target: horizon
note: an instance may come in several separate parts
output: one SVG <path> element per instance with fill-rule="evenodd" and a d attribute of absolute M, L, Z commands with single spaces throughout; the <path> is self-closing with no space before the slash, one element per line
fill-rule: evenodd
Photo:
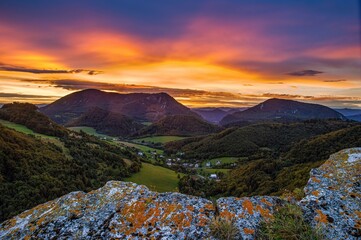
<path fill-rule="evenodd" d="M 361 94 L 360 1 L 343 1 L 339 0 L 315 2 L 310 0 L 296 1 L 242 1 L 201 0 L 196 2 L 188 0 L 171 2 L 163 1 L 151 2 L 142 0 L 110 1 L 104 2 L 95 0 L 83 2 L 63 1 L 15 1 L 0 1 L 0 103 L 27 102 L 38 104 L 48 104 L 70 93 L 90 88 L 121 93 L 143 92 L 148 93 L 165 92 L 189 108 L 210 107 L 250 107 L 271 98 L 278 98 L 320 104 L 333 108 L 361 109 Z"/>

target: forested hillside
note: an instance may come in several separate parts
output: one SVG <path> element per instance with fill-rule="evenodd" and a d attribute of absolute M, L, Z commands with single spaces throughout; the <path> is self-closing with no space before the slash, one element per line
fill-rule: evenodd
<path fill-rule="evenodd" d="M 180 181 L 180 190 L 185 193 L 189 193 L 204 196 L 234 196 L 236 197 L 258 195 L 279 195 L 285 192 L 286 190 L 291 191 L 297 188 L 303 188 L 307 182 L 310 170 L 319 166 L 332 154 L 343 149 L 361 146 L 361 125 L 351 127 L 316 136 L 306 140 L 302 140 L 291 147 L 292 148 L 275 159 L 271 156 L 249 161 L 245 161 L 236 168 L 230 171 L 220 183 L 216 182 L 187 176 Z"/>
<path fill-rule="evenodd" d="M 119 147 L 97 139 L 84 133 L 77 133 L 69 131 L 57 125 L 43 125 L 42 132 L 49 134 L 49 138 L 42 138 L 24 134 L 0 125 L 0 221 L 4 220 L 36 205 L 58 197 L 69 192 L 79 190 L 88 191 L 98 188 L 110 180 L 121 180 L 140 170 L 140 163 L 135 154 L 125 147 Z M 24 116 L 28 113 L 38 119 L 42 119 L 46 122 L 53 123 L 40 113 L 36 113 L 36 108 L 32 107 L 33 111 L 14 111 L 19 113 L 19 118 L 10 118 L 19 122 L 27 123 L 28 127 L 35 131 L 38 130 L 37 125 L 33 125 L 20 116 Z M 28 109 L 33 105 L 22 105 Z M 54 135 L 59 137 L 54 139 Z"/>

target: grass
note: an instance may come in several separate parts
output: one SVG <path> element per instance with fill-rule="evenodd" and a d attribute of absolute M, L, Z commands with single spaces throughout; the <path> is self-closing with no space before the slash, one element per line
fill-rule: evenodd
<path fill-rule="evenodd" d="M 0 119 L 0 124 L 1 124 L 6 127 L 13 129 L 16 131 L 29 135 L 34 135 L 35 137 L 39 137 L 47 142 L 49 142 L 53 143 L 57 145 L 63 149 L 65 154 L 69 157 L 70 157 L 67 152 L 67 150 L 62 142 L 56 137 L 43 134 L 37 133 L 23 125 L 3 120 Z"/>
<path fill-rule="evenodd" d="M 178 184 L 179 180 L 177 176 L 177 173 L 169 169 L 147 163 L 142 163 L 141 171 L 124 180 L 147 186 L 150 189 L 154 191 L 161 192 L 173 192 L 178 191 Z M 180 177 L 183 177 L 183 174 L 180 174 Z"/>
<path fill-rule="evenodd" d="M 148 152 L 156 152 L 158 154 L 163 154 L 164 152 L 164 151 L 159 149 L 153 148 L 139 144 L 129 142 L 121 141 L 117 141 L 117 142 L 126 146 L 135 148 L 143 152 L 148 156 L 152 155 Z"/>
<path fill-rule="evenodd" d="M 213 237 L 220 240 L 231 240 L 236 239 L 237 236 L 239 232 L 238 228 L 234 225 L 234 222 L 230 219 L 222 219 L 218 217 L 214 217 L 216 218 L 213 218 L 210 224 L 210 232 Z"/>
<path fill-rule="evenodd" d="M 311 228 L 311 226 L 305 222 L 302 212 L 301 208 L 296 205 L 291 204 L 287 204 L 279 209 L 279 211 L 274 215 L 274 219 L 268 222 L 263 222 L 260 228 L 257 239 L 266 240 L 274 240 L 278 239 L 293 240 L 314 240 L 323 239 L 320 233 Z"/>
<path fill-rule="evenodd" d="M 243 159 L 245 158 L 231 157 L 219 157 L 221 158 L 210 159 L 212 160 L 207 160 L 202 162 L 202 166 L 205 166 L 206 163 L 209 162 L 213 165 L 211 166 L 216 166 L 217 161 L 220 161 L 221 163 L 222 164 L 235 163 L 239 161 L 239 159 Z"/>
<path fill-rule="evenodd" d="M 72 130 L 73 131 L 79 132 L 82 131 L 88 134 L 88 135 L 92 135 L 97 137 L 106 139 L 107 140 L 112 140 L 115 138 L 104 134 L 97 133 L 95 129 L 91 127 L 79 126 L 77 127 L 69 127 L 68 129 Z"/>
<path fill-rule="evenodd" d="M 203 171 L 208 174 L 214 174 L 212 173 L 222 172 L 226 174 L 231 169 L 216 169 L 206 168 L 202 168 Z"/>
<path fill-rule="evenodd" d="M 151 137 L 147 137 L 136 139 L 133 140 L 138 143 L 143 141 L 145 142 L 154 143 L 159 143 L 163 144 L 168 142 L 180 140 L 185 138 L 186 137 L 176 136 L 153 136 Z"/>

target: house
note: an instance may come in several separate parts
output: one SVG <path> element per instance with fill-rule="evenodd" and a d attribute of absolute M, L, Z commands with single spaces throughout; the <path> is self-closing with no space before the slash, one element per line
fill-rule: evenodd
<path fill-rule="evenodd" d="M 209 178 L 212 179 L 217 179 L 217 174 L 211 174 Z"/>
<path fill-rule="evenodd" d="M 138 152 L 139 157 L 140 156 L 143 156 L 145 154 L 142 152 Z"/>
<path fill-rule="evenodd" d="M 218 160 L 216 163 L 216 165 L 220 165 L 221 163 L 222 162 Z"/>
<path fill-rule="evenodd" d="M 211 163 L 209 162 L 207 162 L 206 165 L 206 167 L 211 167 Z"/>
<path fill-rule="evenodd" d="M 198 168 L 199 166 L 198 162 L 197 164 L 194 165 L 195 168 Z"/>

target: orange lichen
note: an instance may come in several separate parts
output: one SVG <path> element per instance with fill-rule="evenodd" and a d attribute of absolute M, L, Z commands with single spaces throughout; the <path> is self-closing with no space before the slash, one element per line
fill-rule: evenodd
<path fill-rule="evenodd" d="M 194 207 L 189 205 L 190 206 L 185 207 L 190 211 L 194 211 Z"/>
<path fill-rule="evenodd" d="M 328 223 L 327 216 L 320 210 L 316 210 L 316 211 L 318 214 L 319 215 L 315 217 L 315 220 L 320 222 L 323 223 Z"/>
<path fill-rule="evenodd" d="M 209 203 L 210 204 L 205 204 L 204 208 L 205 206 L 205 210 L 206 209 L 211 211 L 215 209 L 214 208 L 213 204 Z"/>
<path fill-rule="evenodd" d="M 260 201 L 271 207 L 272 206 L 274 205 L 268 201 L 264 198 Z"/>
<path fill-rule="evenodd" d="M 319 196 L 319 191 L 316 190 L 311 193 L 311 194 L 317 196 Z"/>
<path fill-rule="evenodd" d="M 321 180 L 315 177 L 311 177 L 311 179 L 313 182 L 320 183 L 321 181 Z"/>
<path fill-rule="evenodd" d="M 261 216 L 267 220 L 273 218 L 273 216 L 270 212 L 270 210 L 262 208 L 259 204 L 257 207 L 256 205 L 256 210 L 260 212 Z"/>
<path fill-rule="evenodd" d="M 233 219 L 235 216 L 235 214 L 228 211 L 229 210 L 224 210 L 222 211 L 221 211 L 219 215 L 220 215 L 221 218 L 229 219 Z"/>
<path fill-rule="evenodd" d="M 249 214 L 253 214 L 254 213 L 253 210 L 254 208 L 252 202 L 250 200 L 246 199 L 242 204 L 242 207 L 246 209 L 247 210 Z"/>
<path fill-rule="evenodd" d="M 245 234 L 254 234 L 255 232 L 255 230 L 254 229 L 244 228 L 243 230 Z"/>

